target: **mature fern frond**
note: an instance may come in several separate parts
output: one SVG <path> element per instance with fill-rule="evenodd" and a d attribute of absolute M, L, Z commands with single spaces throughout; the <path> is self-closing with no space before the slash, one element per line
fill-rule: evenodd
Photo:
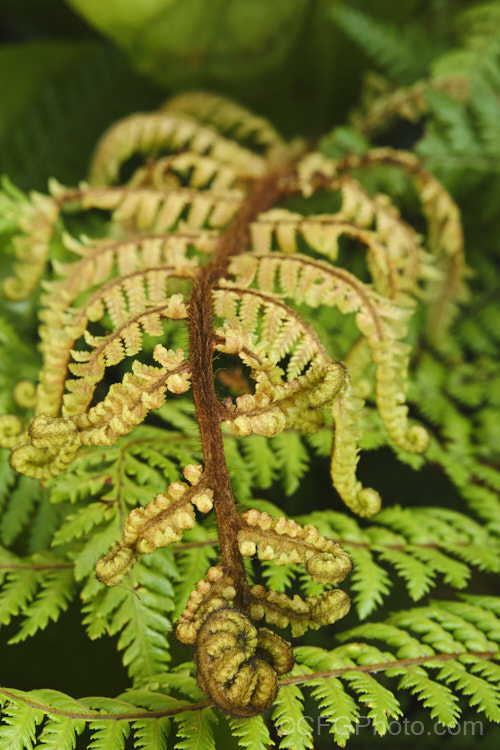
<path fill-rule="evenodd" d="M 75 593 L 73 565 L 69 562 L 48 552 L 36 553 L 28 558 L 20 558 L 0 547 L 0 625 L 7 625 L 15 617 L 20 615 L 24 618 L 17 634 L 11 638 L 11 644 L 33 635 L 37 630 L 46 628 L 50 620 L 55 620 L 65 610 Z"/>
<path fill-rule="evenodd" d="M 495 721 L 499 721 L 498 706 L 498 599 L 491 597 L 469 597 L 463 602 L 433 602 L 430 606 L 392 615 L 387 621 L 360 626 L 339 635 L 344 644 L 329 651 L 311 646 L 297 648 L 297 665 L 289 676 L 282 678 L 272 718 L 284 748 L 312 747 L 312 727 L 302 712 L 303 688 L 309 690 L 336 743 L 343 747 L 361 715 L 369 718 L 374 730 L 382 736 L 388 731 L 390 720 L 401 716 L 401 709 L 393 691 L 379 680 L 381 671 L 390 679 L 389 685 L 412 692 L 430 712 L 432 718 L 447 726 L 455 727 L 462 711 L 449 686 L 456 684 L 475 709 Z M 168 678 L 160 677 L 154 685 L 126 691 L 114 701 L 108 698 L 73 699 L 56 691 L 36 690 L 30 692 L 1 688 L 4 720 L 0 727 L 0 747 L 13 747 L 7 743 L 34 741 L 35 727 L 42 725 L 46 738 L 62 727 L 68 739 L 81 733 L 87 723 L 96 742 L 115 741 L 121 750 L 131 729 L 141 738 L 154 736 L 165 747 L 165 729 L 169 719 L 178 725 L 180 738 L 175 747 L 215 747 L 213 729 L 217 719 L 207 701 L 199 701 L 199 693 L 187 673 L 178 668 Z M 226 719 L 245 748 L 259 750 L 269 736 L 261 716 L 250 719 Z M 384 651 L 372 642 L 384 645 Z"/>
<path fill-rule="evenodd" d="M 439 51 L 438 43 L 433 39 L 429 31 L 416 23 L 402 29 L 388 23 L 376 19 L 358 9 L 344 5 L 340 5 L 331 10 L 332 17 L 345 33 L 349 35 L 357 45 L 363 48 L 377 64 L 381 66 L 386 72 L 401 83 L 414 80 L 425 73 L 427 67 Z"/>
<path fill-rule="evenodd" d="M 137 681 L 149 678 L 163 670 L 170 658 L 169 653 L 168 633 L 172 626 L 169 614 L 173 608 L 173 590 L 170 580 L 178 575 L 175 565 L 170 555 L 164 554 L 147 558 L 136 566 L 130 580 L 134 593 L 133 597 L 128 590 L 115 588 L 103 591 L 95 579 L 90 579 L 82 590 L 81 595 L 83 601 L 84 623 L 90 638 L 95 639 L 105 634 L 112 635 L 119 633 L 118 648 L 123 651 L 122 658 L 132 680 Z"/>
<path fill-rule="evenodd" d="M 365 134 L 377 133 L 394 124 L 394 118 L 418 122 L 422 127 L 423 133 L 414 149 L 445 185 L 461 198 L 468 194 L 466 209 L 477 219 L 478 212 L 491 217 L 493 207 L 483 195 L 475 201 L 475 193 L 483 188 L 492 194 L 496 192 L 499 151 L 499 143 L 496 125 L 498 118 L 498 92 L 500 84 L 498 21 L 498 2 L 488 2 L 464 11 L 457 16 L 458 46 L 434 57 L 428 74 L 423 69 L 418 82 L 403 88 L 395 70 L 387 69 L 390 81 L 371 76 L 362 107 L 353 114 L 353 125 Z M 369 51 L 378 35 L 377 23 L 373 24 L 373 40 L 369 19 L 360 16 L 360 20 L 367 21 L 366 34 L 358 37 L 358 41 Z M 357 13 L 342 7 L 338 13 L 340 22 Z M 383 51 L 394 48 L 389 43 Z"/>

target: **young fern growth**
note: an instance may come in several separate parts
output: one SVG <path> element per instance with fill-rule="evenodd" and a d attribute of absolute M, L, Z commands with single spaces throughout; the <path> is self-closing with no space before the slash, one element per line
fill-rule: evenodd
<path fill-rule="evenodd" d="M 110 446 L 163 405 L 168 393 L 178 395 L 192 389 L 205 464 L 185 466 L 184 477 L 124 519 L 121 537 L 96 566 L 97 579 L 109 586 L 118 585 L 140 556 L 177 541 L 196 521 L 196 513 L 216 512 L 221 559 L 194 588 L 177 628 L 178 640 L 194 646 L 199 683 L 216 705 L 239 717 L 255 716 L 275 701 L 279 677 L 293 668 L 291 645 L 271 630 L 254 624 L 261 620 L 282 629 L 290 625 L 293 637 L 336 621 L 349 611 L 349 596 L 335 587 L 304 599 L 248 584 L 243 557 L 303 564 L 315 583 L 334 587 L 352 571 L 348 553 L 313 527 L 251 509 L 239 515 L 224 452 L 223 433 L 274 437 L 288 428 L 313 434 L 332 417 L 334 425 L 331 471 L 333 485 L 346 505 L 360 516 L 372 516 L 381 509 L 378 491 L 362 485 L 356 475 L 361 415 L 373 381 L 375 406 L 391 440 L 402 450 L 421 454 L 428 444 L 427 430 L 409 422 L 406 401 L 410 347 L 403 339 L 417 298 L 426 297 L 437 329 L 448 325 L 456 297 L 463 293 L 462 239 L 457 209 L 448 194 L 412 155 L 385 150 L 336 161 L 285 143 L 267 122 L 218 97 L 197 93 L 177 97 L 158 113 L 134 115 L 115 125 L 101 140 L 90 169 L 90 181 L 74 189 L 52 184 L 50 197 L 34 195 L 27 205 L 14 191 L 7 210 L 19 226 L 15 275 L 4 283 L 4 294 L 15 300 L 31 292 L 43 272 L 52 245 L 62 244 L 66 256 L 78 256 L 71 262 L 52 261 L 56 278 L 43 282 L 40 337 L 43 365 L 36 390 L 35 415 L 26 427 L 12 414 L 0 418 L 1 444 L 11 449 L 11 464 L 17 471 L 45 482 L 63 471 L 84 446 Z M 429 228 L 427 247 L 385 196 L 370 196 L 349 172 L 383 163 L 399 167 L 415 180 Z M 352 316 L 360 336 L 350 352 L 329 351 L 302 310 L 321 306 Z M 214 381 L 214 360 L 221 355 L 236 358 L 249 376 L 239 396 L 219 398 Z M 76 237 L 69 232 L 72 215 L 96 209 L 110 214 L 101 238 Z M 340 242 L 366 248 L 370 284 L 335 264 Z M 189 351 L 165 347 L 165 320 L 187 326 Z M 313 214 L 306 207 L 319 190 L 325 195 L 332 212 Z M 138 155 L 145 161 L 127 181 L 116 185 Z M 291 198 L 305 206 L 304 213 L 285 207 Z"/>

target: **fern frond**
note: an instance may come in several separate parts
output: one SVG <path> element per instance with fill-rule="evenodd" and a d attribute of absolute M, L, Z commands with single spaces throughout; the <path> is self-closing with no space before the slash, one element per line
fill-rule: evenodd
<path fill-rule="evenodd" d="M 404 82 L 421 76 L 426 71 L 426 67 L 434 57 L 437 51 L 429 34 L 429 30 L 422 27 L 416 23 L 411 26 L 407 25 L 401 28 L 374 18 L 358 9 L 343 5 L 331 10 L 331 14 L 334 20 L 341 28 L 347 34 L 381 66 L 393 77 Z"/>
<path fill-rule="evenodd" d="M 143 749 L 154 748 L 160 750 L 167 750 L 167 743 L 169 723 L 169 718 L 160 718 L 158 719 L 146 719 L 138 720 L 133 723 L 134 737 L 135 742 L 134 747 L 138 750 Z"/>
<path fill-rule="evenodd" d="M 455 726 L 460 713 L 457 699 L 446 684 L 463 676 L 465 689 L 471 689 L 477 676 L 473 674 L 468 678 L 469 671 L 464 668 L 464 664 L 481 664 L 480 669 L 487 671 L 482 653 L 478 650 L 475 655 L 465 652 L 472 647 L 472 642 L 468 640 L 470 624 L 460 619 L 460 639 L 465 638 L 463 643 L 452 638 L 447 649 L 444 638 L 448 628 L 457 634 L 457 622 L 443 617 L 445 609 L 450 614 L 460 610 L 460 603 L 435 602 L 433 608 L 412 611 L 417 619 L 425 615 L 436 618 L 442 623 L 442 629 L 425 631 L 424 643 L 420 643 L 400 626 L 409 621 L 404 614 L 391 616 L 386 624 L 372 623 L 354 628 L 339 636 L 347 644 L 330 652 L 311 647 L 299 648 L 299 660 L 311 670 L 318 670 L 322 677 L 314 679 L 313 685 L 321 684 L 322 679 L 334 680 L 339 687 L 338 679 L 345 681 L 355 690 L 357 700 L 364 701 L 366 695 L 371 705 L 373 728 L 381 734 L 386 733 L 388 717 L 397 717 L 401 712 L 390 691 L 377 684 L 371 672 L 378 660 L 385 662 L 384 669 L 389 678 L 400 677 L 399 688 L 410 689 L 431 712 L 432 716 L 448 726 Z M 483 681 L 477 686 L 481 710 L 492 708 L 492 697 L 496 695 L 495 680 L 491 682 Z M 386 643 L 397 649 L 393 654 L 357 642 L 362 638 Z M 491 659 L 498 653 L 498 646 L 483 638 L 476 641 L 476 647 L 485 648 Z M 429 677 L 429 670 L 439 670 L 433 678 Z M 351 705 L 350 713 L 354 721 L 356 716 Z M 336 714 L 333 710 L 331 718 L 326 714 L 326 719 L 333 720 Z M 415 625 L 415 631 L 420 632 L 420 625 Z M 338 736 L 343 745 L 344 735 Z M 489 663 L 495 672 L 495 663 Z M 336 732 L 333 723 L 331 731 Z"/>
<path fill-rule="evenodd" d="M 280 462 L 279 469 L 280 475 L 286 494 L 291 495 L 298 488 L 300 481 L 306 473 L 309 461 L 306 449 L 297 434 L 292 432 L 287 434 L 283 433 L 273 438 L 271 444 L 274 452 Z"/>
<path fill-rule="evenodd" d="M 265 255 L 275 247 L 288 255 L 299 253 L 298 244 L 300 239 L 313 251 L 327 257 L 332 261 L 337 260 L 341 238 L 349 238 L 367 246 L 368 266 L 376 289 L 385 296 L 389 296 L 402 305 L 408 304 L 410 298 L 418 293 L 418 283 L 436 274 L 430 263 L 431 259 L 423 252 L 417 234 L 402 221 L 398 211 L 381 196 L 371 197 L 357 181 L 346 175 L 337 182 L 333 180 L 329 186 L 332 192 L 332 200 L 337 193 L 343 201 L 340 209 L 333 214 L 304 215 L 283 209 L 273 209 L 263 214 L 251 226 L 254 251 Z"/>
<path fill-rule="evenodd" d="M 80 720 L 76 720 L 66 717 L 53 716 L 45 723 L 37 745 L 42 750 L 72 750 L 77 744 L 79 735 L 83 733 L 85 729 L 85 722 Z"/>
<path fill-rule="evenodd" d="M 251 750 L 266 750 L 270 746 L 271 740 L 269 731 L 261 715 L 253 717 L 242 719 L 235 717 L 228 718 L 227 720 L 233 735 L 237 738 L 239 746 Z"/>
<path fill-rule="evenodd" d="M 81 596 L 84 603 L 83 610 L 85 616 L 83 622 L 90 638 L 95 639 L 105 634 L 112 635 L 119 633 L 118 648 L 123 651 L 122 658 L 131 678 L 138 681 L 148 678 L 162 671 L 170 659 L 169 652 L 168 634 L 172 627 L 169 614 L 173 609 L 173 589 L 169 579 L 178 575 L 176 568 L 170 555 L 166 553 L 142 559 L 129 576 L 134 595 L 128 589 L 120 588 L 105 589 L 93 579 L 89 579 L 82 591 Z"/>
<path fill-rule="evenodd" d="M 2 750 L 7 750 L 7 748 L 13 748 L 13 750 L 24 750 L 24 748 L 34 748 L 36 741 L 37 726 L 44 720 L 44 715 L 42 711 L 33 709 L 29 705 L 22 703 L 10 702 L 7 706 L 3 706 L 2 711 L 2 736 L 0 738 Z"/>
<path fill-rule="evenodd" d="M 183 530 L 193 528 L 195 521 L 194 508 L 206 514 L 213 506 L 213 490 L 208 486 L 201 466 L 188 465 L 183 471 L 184 476 L 190 482 L 191 486 L 183 482 L 174 482 L 170 484 L 167 491 L 157 495 L 155 499 L 145 507 L 138 507 L 131 512 L 125 522 L 121 540 L 116 543 L 108 554 L 99 560 L 96 567 L 97 579 L 109 586 L 113 586 L 120 582 L 131 569 L 140 555 L 148 554 L 181 538 Z"/>
<path fill-rule="evenodd" d="M 75 595 L 73 564 L 48 552 L 34 554 L 28 558 L 20 558 L 2 549 L 0 553 L 0 625 L 8 625 L 14 616 L 23 616 L 20 629 L 10 642 L 15 643 L 33 635 L 37 630 L 46 628 L 50 620 L 56 620 L 61 613 L 66 610 L 70 601 Z"/>
<path fill-rule="evenodd" d="M 362 527 L 357 521 L 330 510 L 313 513 L 298 520 L 312 522 L 321 534 L 339 542 L 353 560 L 354 570 L 351 578 L 355 605 L 362 619 L 375 610 L 390 592 L 392 585 L 392 572 L 387 570 L 388 563 L 403 580 L 412 598 L 420 599 L 437 584 L 437 575 L 457 589 L 465 587 L 471 575 L 472 566 L 495 573 L 500 569 L 500 545 L 497 537 L 469 516 L 450 510 L 430 507 L 408 508 L 395 506 L 382 510 L 373 522 Z M 275 563 L 270 560 L 268 576 L 273 576 Z M 285 585 L 277 590 L 285 591 L 289 588 Z"/>
<path fill-rule="evenodd" d="M 167 389 L 178 394 L 189 388 L 189 366 L 182 362 L 182 349 L 175 353 L 159 345 L 154 351 L 153 357 L 162 367 L 146 366 L 135 360 L 132 365 L 132 373 L 127 373 L 122 383 L 112 385 L 104 399 L 94 407 L 89 408 L 96 386 L 102 378 L 106 367 L 120 363 L 127 356 L 133 356 L 140 351 L 143 333 L 157 337 L 163 333 L 161 318 L 180 319 L 188 315 L 180 294 L 165 298 L 164 303 L 153 307 L 140 277 L 134 276 L 130 284 L 117 285 L 112 283 L 88 304 L 89 315 L 77 313 L 79 320 L 66 341 L 60 339 L 56 355 L 51 351 L 42 377 L 51 387 L 40 389 L 39 416 L 30 424 L 27 436 L 21 433 L 12 455 L 13 464 L 20 472 L 39 477 L 55 475 L 72 460 L 80 444 L 113 444 L 121 434 L 129 432 L 133 426 L 143 421 L 148 410 L 162 406 Z M 104 315 L 105 306 L 115 329 L 105 337 L 90 336 L 86 330 L 89 317 L 96 321 Z M 62 418 L 45 416 L 50 409 L 57 414 L 65 384 L 70 392 L 65 397 Z M 82 331 L 91 351 L 70 349 Z M 67 369 L 76 376 L 74 380 L 66 381 Z M 166 277 L 160 273 L 160 286 L 164 285 Z M 74 363 L 67 363 L 71 352 Z"/>
<path fill-rule="evenodd" d="M 130 116 L 114 126 L 100 142 L 94 155 L 90 176 L 93 184 L 110 184 L 117 180 L 120 166 L 135 153 L 163 153 L 167 150 L 171 152 L 186 150 L 201 154 L 207 154 L 225 163 L 235 165 L 242 176 L 255 177 L 263 173 L 264 161 L 258 156 L 217 134 L 215 130 L 199 124 L 192 118 L 168 112 L 161 113 L 143 114 Z"/>
<path fill-rule="evenodd" d="M 428 241 L 429 249 L 436 257 L 439 267 L 443 272 L 440 279 L 438 278 L 429 292 L 430 299 L 433 303 L 431 322 L 433 339 L 439 344 L 438 333 L 443 334 L 456 314 L 456 302 L 467 299 L 467 291 L 464 281 L 467 271 L 464 259 L 463 246 L 464 242 L 458 207 L 449 194 L 434 176 L 425 169 L 417 157 L 407 152 L 397 152 L 390 149 L 376 149 L 362 157 L 346 157 L 343 164 L 353 166 L 362 167 L 384 163 L 397 165 L 405 170 L 412 178 L 421 202 L 423 212 L 428 224 Z"/>
<path fill-rule="evenodd" d="M 329 732 L 333 735 L 334 740 L 337 745 L 344 747 L 349 736 L 354 733 L 358 719 L 360 709 L 353 697 L 345 691 L 340 680 L 333 677 L 322 678 L 308 680 L 308 685 L 311 689 L 311 694 L 320 711 L 319 715 L 327 720 Z"/>
<path fill-rule="evenodd" d="M 188 93 L 178 95 L 167 101 L 163 109 L 168 112 L 178 112 L 195 117 L 200 122 L 214 127 L 222 132 L 225 136 L 234 138 L 267 151 L 273 148 L 282 148 L 285 144 L 278 133 L 266 119 L 257 116 L 244 107 L 221 96 L 205 92 L 192 91 Z"/>
<path fill-rule="evenodd" d="M 177 750 L 210 750 L 215 750 L 215 740 L 213 730 L 213 726 L 216 722 L 216 717 L 213 711 L 206 709 L 195 712 L 188 712 L 185 714 L 180 714 L 176 719 L 178 733 L 181 739 L 177 742 L 175 746 Z"/>
<path fill-rule="evenodd" d="M 163 190 L 174 187 L 190 187 L 198 189 L 209 189 L 217 194 L 237 188 L 237 170 L 232 166 L 209 157 L 189 152 L 181 152 L 181 153 L 161 158 L 153 163 L 148 163 L 136 170 L 128 183 L 131 188 L 148 187 L 158 190 Z"/>
<path fill-rule="evenodd" d="M 324 304 L 337 307 L 344 313 L 356 313 L 356 323 L 361 333 L 366 339 L 377 367 L 377 405 L 388 430 L 394 440 L 406 450 L 420 452 L 426 448 L 426 439 L 421 427 L 408 427 L 406 420 L 406 408 L 400 404 L 407 363 L 407 348 L 398 340 L 404 335 L 407 313 L 371 290 L 346 271 L 299 255 L 284 258 L 271 254 L 255 254 L 233 258 L 229 269 L 233 278 L 229 291 L 238 294 L 238 287 L 247 287 L 257 279 L 261 291 L 270 295 L 283 293 L 298 304 L 305 302 L 314 307 Z M 251 323 L 245 317 L 243 324 L 247 330 Z"/>
<path fill-rule="evenodd" d="M 35 513 L 39 512 L 40 507 L 46 497 L 44 490 L 32 482 L 26 481 L 27 478 L 19 477 L 12 488 L 11 486 L 5 498 L 5 503 L 0 524 L 0 537 L 2 544 L 10 546 L 22 534 L 33 520 Z"/>
<path fill-rule="evenodd" d="M 280 688 L 272 714 L 272 719 L 278 733 L 281 738 L 280 747 L 287 748 L 295 748 L 299 750 L 310 750 L 313 746 L 313 737 L 311 728 L 304 717 L 303 696 L 299 687 L 292 685 Z M 300 672 L 296 666 L 292 672 L 292 676 Z"/>
<path fill-rule="evenodd" d="M 17 232 L 14 236 L 12 242 L 17 262 L 13 265 L 14 276 L 9 277 L 2 282 L 2 291 L 6 298 L 15 301 L 22 300 L 31 294 L 45 270 L 55 223 L 59 214 L 59 206 L 50 197 L 34 192 L 27 197 L 4 180 L 0 197 L 0 209 L 5 225 L 16 228 Z"/>
<path fill-rule="evenodd" d="M 495 315 L 486 314 L 488 329 L 476 346 L 486 358 L 479 377 L 467 349 L 441 347 L 432 355 L 419 329 L 424 305 L 433 307 L 432 331 L 441 345 L 465 293 L 462 231 L 457 207 L 448 193 L 413 154 L 360 144 L 361 156 L 303 155 L 302 144 L 285 144 L 268 124 L 216 96 L 194 93 L 180 97 L 160 113 L 133 116 L 115 126 L 101 141 L 92 164 L 92 182 L 73 189 L 52 183 L 50 199 L 9 195 L 5 231 L 24 243 L 23 210 L 32 218 L 27 230 L 42 233 L 37 258 L 25 253 L 39 277 L 49 250 L 53 258 L 42 293 L 41 348 L 44 362 L 37 386 L 16 385 L 13 414 L 0 418 L 1 443 L 11 450 L 11 466 L 46 483 L 50 499 L 17 501 L 10 471 L 3 480 L 9 499 L 2 527 L 4 540 L 39 552 L 28 559 L 9 555 L 0 566 L 4 620 L 22 614 L 20 640 L 57 617 L 80 587 L 89 637 L 115 636 L 134 687 L 115 700 L 102 697 L 75 700 L 49 691 L 3 692 L 7 705 L 6 742 L 54 744 L 57 730 L 68 747 L 88 724 L 89 748 L 165 745 L 169 720 L 178 734 L 177 748 L 215 748 L 221 729 L 211 703 L 234 718 L 233 729 L 244 747 L 263 747 L 270 737 L 260 713 L 270 708 L 283 747 L 312 747 L 312 728 L 302 722 L 306 684 L 328 717 L 335 740 L 344 744 L 363 710 L 381 735 L 401 713 L 398 697 L 378 672 L 416 694 L 438 720 L 455 724 L 458 691 L 495 721 L 498 625 L 497 606 L 485 601 L 433 602 L 348 631 L 330 651 L 306 648 L 294 671 L 292 645 L 261 623 L 290 629 L 293 637 L 340 621 L 351 608 L 348 592 L 329 588 L 348 576 L 355 561 L 351 587 L 361 619 L 385 601 L 395 575 L 403 580 L 411 598 L 423 598 L 440 580 L 457 590 L 467 585 L 472 566 L 491 572 L 499 570 L 500 520 L 494 494 L 500 486 L 496 465 L 486 465 L 483 437 L 494 436 L 498 405 L 479 385 L 498 347 Z M 446 468 L 484 524 L 457 512 L 431 508 L 389 508 L 370 522 L 331 512 L 309 514 L 300 525 L 267 500 L 252 500 L 257 487 L 269 489 L 277 477 L 291 495 L 310 465 L 310 448 L 325 457 L 332 432 L 331 474 L 336 491 L 358 516 L 371 517 L 380 510 L 380 494 L 361 485 L 356 473 L 360 447 L 388 446 L 414 469 L 429 461 Z M 418 235 L 387 195 L 373 195 L 351 172 L 381 174 L 388 167 L 413 178 L 427 228 L 426 237 Z M 195 648 L 196 680 L 185 668 L 168 671 L 174 616 L 178 641 Z M 475 420 L 466 413 L 485 403 L 493 407 Z M 36 413 L 25 428 L 19 415 L 23 407 Z M 191 388 L 194 406 L 184 397 L 166 401 L 167 391 L 180 397 Z M 481 126 L 489 143 L 493 136 L 486 117 Z M 39 527 L 25 543 L 22 533 L 31 525 Z M 195 524 L 215 506 L 214 519 Z M 410 382 L 410 353 L 418 376 Z M 77 234 L 86 226 L 97 239 Z M 350 250 L 362 246 L 367 259 Z"/>

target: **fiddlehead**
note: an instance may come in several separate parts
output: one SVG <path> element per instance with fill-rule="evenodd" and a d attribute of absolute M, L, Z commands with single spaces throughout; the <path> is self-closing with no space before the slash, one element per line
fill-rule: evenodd
<path fill-rule="evenodd" d="M 270 630 L 263 628 L 257 629 L 246 616 L 231 609 L 221 608 L 210 615 L 204 622 L 198 633 L 195 655 L 195 661 L 199 683 L 219 707 L 236 716 L 247 717 L 260 713 L 271 705 L 275 700 L 278 688 L 277 676 L 288 673 L 293 665 L 293 654 L 290 644 Z"/>

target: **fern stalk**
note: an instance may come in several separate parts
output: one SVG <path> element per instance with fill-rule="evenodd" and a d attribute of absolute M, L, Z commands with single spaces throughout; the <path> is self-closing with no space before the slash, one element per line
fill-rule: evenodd
<path fill-rule="evenodd" d="M 215 252 L 209 262 L 200 272 L 194 283 L 189 300 L 189 318 L 190 363 L 193 383 L 193 393 L 204 456 L 205 474 L 208 485 L 214 490 L 214 500 L 224 572 L 233 579 L 236 592 L 235 605 L 244 612 L 248 612 L 250 605 L 249 589 L 242 558 L 237 543 L 238 531 L 241 525 L 240 517 L 236 510 L 224 449 L 220 424 L 220 404 L 215 392 L 213 373 L 214 342 L 212 293 L 227 271 L 227 262 L 231 256 L 244 252 L 250 241 L 249 225 L 261 212 L 272 206 L 280 194 L 279 183 L 287 173 L 285 169 L 279 172 L 273 171 L 256 182 L 228 230 L 222 234 L 217 243 Z"/>

